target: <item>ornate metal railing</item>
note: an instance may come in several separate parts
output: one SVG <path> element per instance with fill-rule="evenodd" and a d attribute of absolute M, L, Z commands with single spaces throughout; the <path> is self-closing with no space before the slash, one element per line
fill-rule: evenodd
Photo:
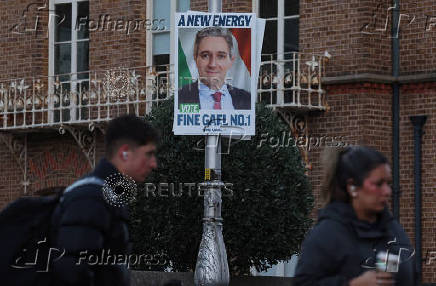
<path fill-rule="evenodd" d="M 65 124 L 91 124 L 107 121 L 124 113 L 134 113 L 139 116 L 143 116 L 162 101 L 168 99 L 173 92 L 170 83 L 172 75 L 169 65 L 164 66 L 140 67 L 126 69 L 122 68 L 104 71 L 92 71 L 75 74 L 66 74 L 49 77 L 42 77 L 26 79 L 17 79 L 0 82 L 0 130 L 61 126 Z"/>
<path fill-rule="evenodd" d="M 331 56 L 327 51 L 322 55 L 305 54 L 296 52 L 291 52 L 280 55 L 262 55 L 262 61 L 260 67 L 258 86 L 258 101 L 265 102 L 273 107 L 280 107 L 293 109 L 316 110 L 325 110 L 327 106 L 325 99 L 325 92 L 322 88 L 322 77 L 324 73 L 325 64 Z"/>
<path fill-rule="evenodd" d="M 21 129 L 44 127 L 60 127 L 67 124 L 94 124 L 107 121 L 122 114 L 131 113 L 142 116 L 149 112 L 162 101 L 168 99 L 174 93 L 173 68 L 169 65 L 148 67 L 122 68 L 103 71 L 91 71 L 74 74 L 66 74 L 49 77 L 38 77 L 0 81 L 0 130 Z M 322 88 L 321 80 L 325 63 L 329 57 L 328 53 L 321 55 L 312 55 L 297 53 L 289 53 L 279 56 L 276 55 L 262 55 L 263 60 L 260 65 L 258 85 L 258 101 L 264 102 L 273 107 L 302 110 L 325 110 L 327 106 L 325 100 L 325 92 Z"/>

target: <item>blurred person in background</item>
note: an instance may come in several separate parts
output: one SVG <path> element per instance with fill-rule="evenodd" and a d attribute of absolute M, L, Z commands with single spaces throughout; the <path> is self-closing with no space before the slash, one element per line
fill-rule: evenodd
<path fill-rule="evenodd" d="M 374 286 L 385 285 L 408 286 L 415 285 L 414 278 L 414 252 L 409 239 L 403 228 L 393 217 L 386 206 L 392 193 L 391 186 L 391 169 L 385 156 L 372 148 L 361 146 L 351 146 L 343 148 L 328 148 L 324 151 L 323 158 L 324 177 L 321 192 L 325 205 L 319 212 L 317 223 L 307 235 L 302 245 L 301 253 L 296 269 L 295 286 Z M 393 269 L 387 269 L 377 259 L 382 253 L 382 257 L 394 258 L 392 263 L 398 263 L 398 267 L 387 267 Z M 377 270 L 381 264 L 384 271 Z"/>

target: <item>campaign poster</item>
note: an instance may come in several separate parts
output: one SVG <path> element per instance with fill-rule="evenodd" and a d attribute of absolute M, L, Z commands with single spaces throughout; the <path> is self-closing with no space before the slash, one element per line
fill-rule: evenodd
<path fill-rule="evenodd" d="M 175 135 L 242 135 L 246 136 L 255 135 L 256 68 L 256 16 L 252 13 L 194 13 L 176 13 L 175 28 L 175 71 L 174 116 L 173 131 Z"/>

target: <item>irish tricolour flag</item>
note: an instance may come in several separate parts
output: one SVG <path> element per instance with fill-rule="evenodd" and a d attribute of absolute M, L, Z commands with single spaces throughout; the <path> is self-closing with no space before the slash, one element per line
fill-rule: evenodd
<path fill-rule="evenodd" d="M 235 87 L 249 91 L 250 91 L 251 63 L 251 28 L 229 28 L 233 36 L 233 51 L 236 58 L 232 68 L 227 72 L 228 83 Z M 178 40 L 178 72 L 179 78 L 178 87 L 180 88 L 184 85 L 198 78 L 198 73 L 194 59 L 194 44 L 196 33 L 201 29 L 193 28 L 180 28 L 178 31 L 179 35 Z"/>

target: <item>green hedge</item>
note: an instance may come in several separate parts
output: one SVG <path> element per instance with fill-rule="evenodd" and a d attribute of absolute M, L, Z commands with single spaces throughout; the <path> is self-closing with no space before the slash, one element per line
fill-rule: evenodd
<path fill-rule="evenodd" d="M 288 134 L 288 128 L 275 113 L 261 103 L 256 106 L 256 135 L 249 141 L 233 141 L 230 147 L 230 155 L 222 154 L 222 181 L 233 184 L 223 191 L 222 215 L 224 220 L 223 232 L 231 275 L 243 275 L 249 273 L 250 266 L 255 266 L 260 272 L 281 260 L 287 260 L 298 251 L 305 234 L 312 222 L 309 217 L 313 204 L 313 197 L 298 148 L 291 144 L 286 144 L 282 147 L 271 147 L 279 144 L 269 144 Z M 141 188 L 131 208 L 131 219 L 130 232 L 133 242 L 133 254 L 164 254 L 168 260 L 165 265 L 152 266 L 140 265 L 136 269 L 162 271 L 170 267 L 176 271 L 194 271 L 202 233 L 203 197 L 198 195 L 196 188 L 192 188 L 191 196 L 188 192 L 189 187 L 185 185 L 180 188 L 179 183 L 201 183 L 204 177 L 204 151 L 198 150 L 204 148 L 204 136 L 174 136 L 172 132 L 173 114 L 173 101 L 169 100 L 155 108 L 147 119 L 162 133 L 158 151 L 158 167 L 146 181 L 157 186 L 161 183 L 174 183 L 174 196 L 170 190 L 161 193 L 167 197 L 160 196 L 157 188 L 153 197 L 151 186 Z M 228 148 L 228 140 L 223 138 L 222 153 Z M 265 142 L 265 138 L 275 138 L 271 141 Z"/>

